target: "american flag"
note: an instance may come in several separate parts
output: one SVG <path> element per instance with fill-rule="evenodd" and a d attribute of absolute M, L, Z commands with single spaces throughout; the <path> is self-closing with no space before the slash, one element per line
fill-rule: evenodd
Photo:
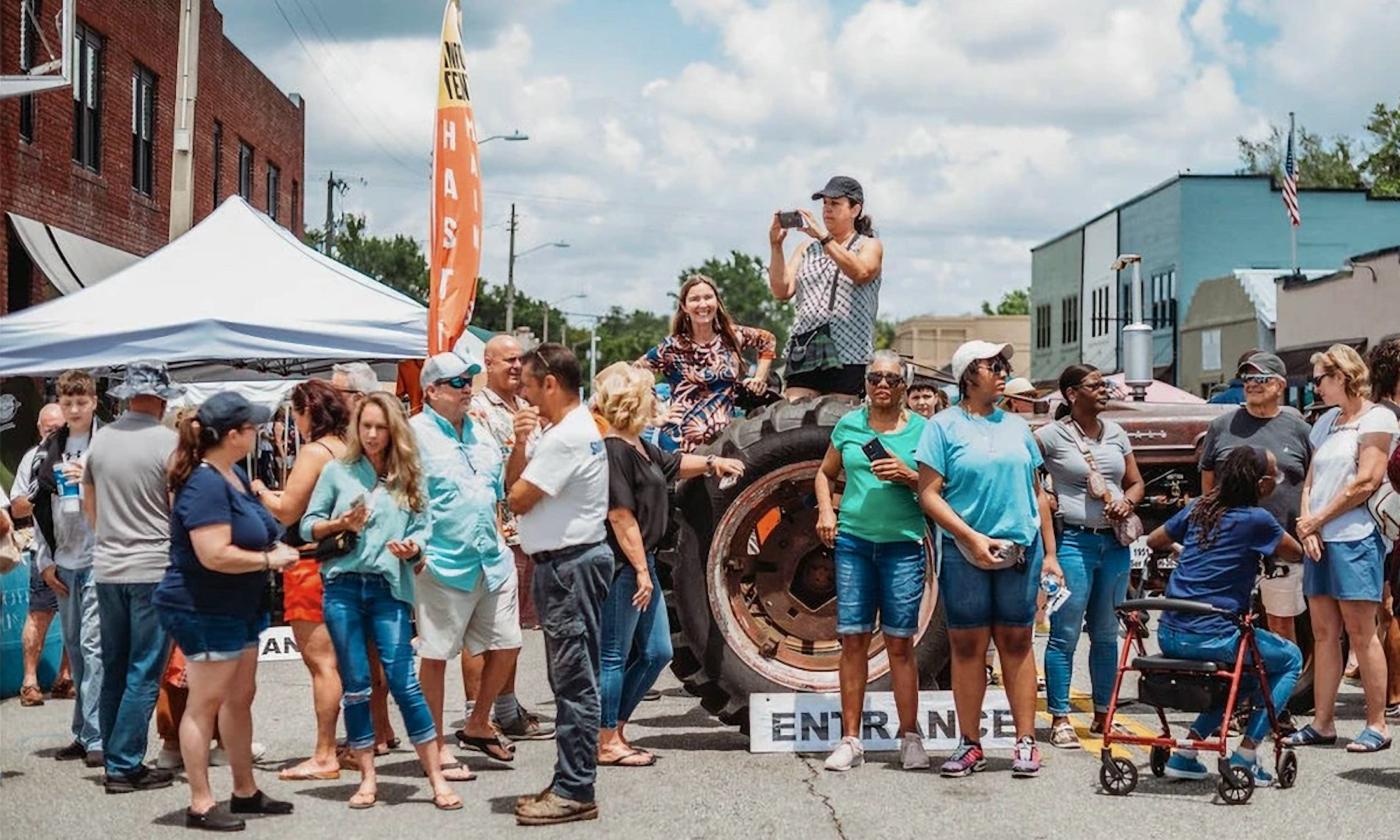
<path fill-rule="evenodd" d="M 1293 227 L 1300 227 L 1301 221 L 1297 190 L 1297 162 L 1295 154 L 1293 125 L 1290 121 L 1290 129 L 1284 166 L 1282 192 L 1283 202 L 1286 208 L 1290 222 Z"/>

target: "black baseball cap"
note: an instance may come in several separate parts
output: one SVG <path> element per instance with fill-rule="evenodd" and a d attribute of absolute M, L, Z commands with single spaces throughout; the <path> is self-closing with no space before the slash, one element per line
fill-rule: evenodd
<path fill-rule="evenodd" d="M 848 176 L 837 175 L 831 178 L 823 189 L 812 194 L 812 200 L 818 200 L 824 198 L 833 198 L 846 197 L 855 203 L 864 204 L 863 190 L 859 182 Z"/>
<path fill-rule="evenodd" d="M 196 415 L 201 426 L 213 430 L 221 436 L 227 432 L 241 427 L 246 424 L 261 425 L 269 422 L 272 416 L 272 411 L 265 407 L 254 404 L 238 393 L 231 391 L 224 391 L 209 397 L 200 407 Z"/>

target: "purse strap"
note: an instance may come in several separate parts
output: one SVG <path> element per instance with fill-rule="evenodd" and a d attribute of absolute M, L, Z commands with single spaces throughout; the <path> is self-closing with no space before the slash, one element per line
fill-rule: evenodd
<path fill-rule="evenodd" d="M 1098 475 L 1100 479 L 1104 481 L 1106 491 L 1112 496 L 1111 484 L 1098 467 L 1085 437 L 1077 422 L 1070 418 L 1060 421 L 1068 427 L 1079 451 L 1090 471 Z"/>

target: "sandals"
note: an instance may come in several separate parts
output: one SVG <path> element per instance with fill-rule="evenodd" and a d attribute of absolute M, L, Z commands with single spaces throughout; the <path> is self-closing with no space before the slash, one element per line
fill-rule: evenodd
<path fill-rule="evenodd" d="M 459 810 L 463 808 L 463 801 L 454 793 L 446 793 L 442 794 L 434 794 L 432 800 L 435 807 L 439 810 L 450 811 Z"/>
<path fill-rule="evenodd" d="M 377 804 L 377 792 L 371 793 L 362 792 L 357 790 L 351 797 L 347 804 L 350 809 L 361 810 L 372 808 Z"/>
<path fill-rule="evenodd" d="M 1307 746 L 1330 746 L 1335 744 L 1337 740 L 1337 735 L 1324 736 L 1317 732 L 1309 723 L 1283 740 L 1286 746 L 1292 747 Z"/>
<path fill-rule="evenodd" d="M 452 782 L 467 782 L 474 781 L 477 777 L 473 771 L 459 762 L 440 766 L 445 781 Z M 423 775 L 427 776 L 426 770 Z"/>
<path fill-rule="evenodd" d="M 37 684 L 30 684 L 21 686 L 20 693 L 21 706 L 28 707 L 44 706 L 44 698 L 42 692 Z"/>
<path fill-rule="evenodd" d="M 1080 749 L 1081 745 L 1073 724 L 1065 721 L 1052 727 L 1050 742 L 1053 747 L 1069 750 Z"/>
<path fill-rule="evenodd" d="M 596 762 L 598 766 L 625 767 L 650 767 L 656 763 L 656 755 L 643 750 L 634 749 L 611 760 L 600 759 Z"/>
<path fill-rule="evenodd" d="M 1353 753 L 1368 753 L 1377 752 L 1389 749 L 1393 740 L 1388 736 L 1383 735 L 1373 728 L 1367 727 L 1346 747 L 1347 751 Z"/>
<path fill-rule="evenodd" d="M 303 765 L 299 765 L 279 771 L 278 777 L 282 781 L 328 781 L 339 780 L 341 773 L 341 768 L 325 771 L 316 771 L 300 769 Z M 358 769 L 358 765 L 354 769 Z"/>
<path fill-rule="evenodd" d="M 497 732 L 490 737 L 483 737 L 471 736 L 463 730 L 458 730 L 455 734 L 456 740 L 463 749 L 476 750 L 498 761 L 505 762 L 512 762 L 515 758 L 513 745 Z"/>

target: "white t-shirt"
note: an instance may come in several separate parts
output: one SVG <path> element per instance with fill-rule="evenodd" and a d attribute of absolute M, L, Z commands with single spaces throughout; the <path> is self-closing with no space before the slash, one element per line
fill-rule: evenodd
<path fill-rule="evenodd" d="M 92 566 L 95 545 L 95 534 L 80 510 L 68 511 L 63 508 L 58 495 L 53 495 L 53 511 L 52 515 L 56 544 L 52 555 L 56 565 L 66 570 L 80 570 Z M 64 461 L 74 460 L 85 461 L 91 438 L 91 434 L 80 436 L 69 434 L 62 457 Z M 82 494 L 82 482 L 78 484 L 80 499 Z"/>
<path fill-rule="evenodd" d="M 1356 475 L 1360 436 L 1379 433 L 1391 436 L 1387 452 L 1393 451 L 1400 428 L 1395 416 L 1389 409 L 1376 405 L 1350 424 L 1334 427 L 1341 412 L 1340 408 L 1332 408 L 1315 423 L 1310 435 L 1314 449 L 1309 511 L 1319 511 L 1343 491 Z M 1343 513 L 1322 527 L 1323 542 L 1350 542 L 1366 538 L 1374 532 L 1375 524 L 1366 506 L 1362 504 Z"/>
<path fill-rule="evenodd" d="M 531 510 L 517 519 L 521 550 L 530 554 L 601 542 L 607 537 L 605 525 L 608 503 L 608 460 L 602 439 L 588 409 L 581 404 L 570 412 L 556 425 L 544 433 L 534 445 L 522 478 L 547 494 Z"/>

